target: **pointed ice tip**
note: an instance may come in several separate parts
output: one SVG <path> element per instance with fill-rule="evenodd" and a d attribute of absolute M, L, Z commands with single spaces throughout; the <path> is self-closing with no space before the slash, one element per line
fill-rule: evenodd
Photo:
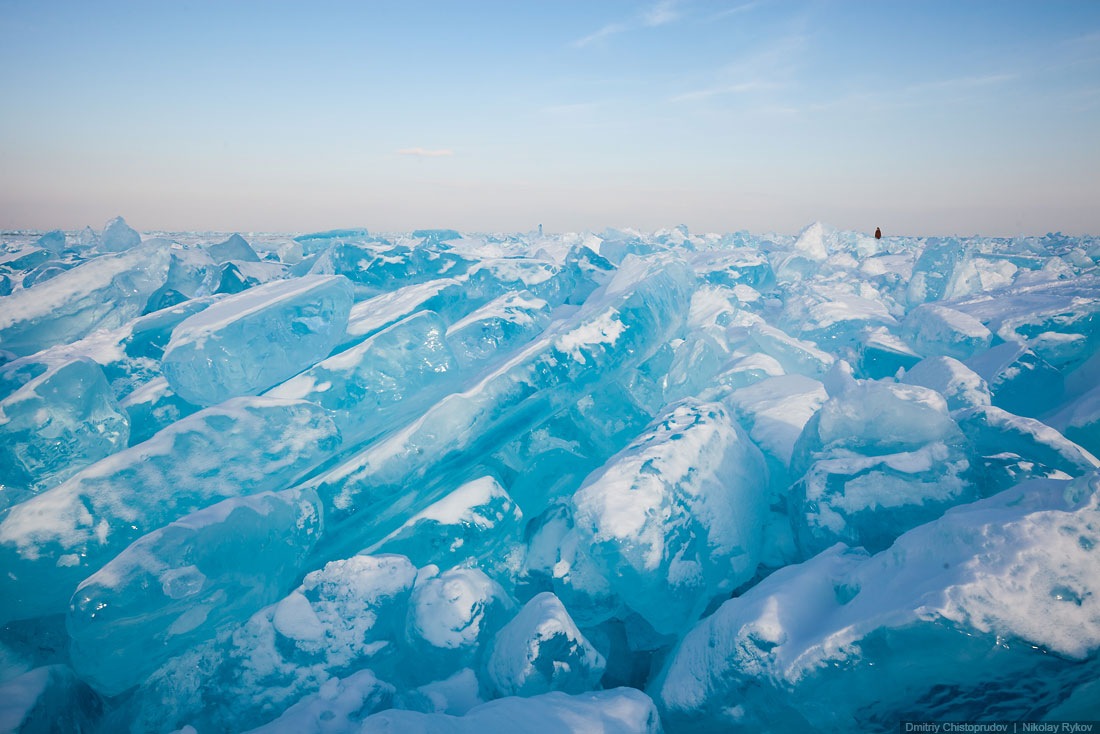
<path fill-rule="evenodd" d="M 823 378 L 823 383 L 827 392 L 830 397 L 837 397 L 843 394 L 856 385 L 852 366 L 845 359 L 837 359 Z"/>

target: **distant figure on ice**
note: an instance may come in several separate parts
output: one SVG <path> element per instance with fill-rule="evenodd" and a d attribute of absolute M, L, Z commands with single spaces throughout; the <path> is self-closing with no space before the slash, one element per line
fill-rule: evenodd
<path fill-rule="evenodd" d="M 876 227 L 875 235 L 874 235 L 876 239 L 881 239 L 882 235 L 881 230 L 880 228 Z"/>

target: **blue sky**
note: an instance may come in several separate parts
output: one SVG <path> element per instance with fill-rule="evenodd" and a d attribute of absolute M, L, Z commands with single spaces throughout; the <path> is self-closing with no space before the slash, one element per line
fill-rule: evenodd
<path fill-rule="evenodd" d="M 794 231 L 817 218 L 840 227 L 914 234 L 1100 233 L 1100 2 L 800 2 L 777 0 L 625 2 L 43 2 L 0 0 L 0 227 L 28 228 L 98 226 L 119 212 L 140 229 L 293 230 L 356 226 L 388 231 L 426 227 L 522 231 L 543 223 L 549 232 L 631 225 L 648 229 L 685 223 L 694 231 Z"/>

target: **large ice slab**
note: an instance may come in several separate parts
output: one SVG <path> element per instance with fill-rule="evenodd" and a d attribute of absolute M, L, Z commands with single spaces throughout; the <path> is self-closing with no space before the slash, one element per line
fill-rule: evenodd
<path fill-rule="evenodd" d="M 188 513 L 224 498 L 284 488 L 332 454 L 339 445 L 339 432 L 324 410 L 310 403 L 261 398 L 242 398 L 202 411 L 169 426 L 148 441 L 105 458 L 63 483 L 5 511 L 0 520 L 0 619 L 26 618 L 62 611 L 79 582 L 98 569 L 137 538 Z"/>
<path fill-rule="evenodd" d="M 171 241 L 155 238 L 123 253 L 93 258 L 32 288 L 17 291 L 0 299 L 0 347 L 23 356 L 56 344 L 74 341 L 96 329 L 117 327 L 142 313 L 149 296 L 165 282 L 170 262 Z"/>
<path fill-rule="evenodd" d="M 493 359 L 500 359 L 517 347 L 537 336 L 550 322 L 550 308 L 546 301 L 525 291 L 509 293 L 485 304 L 449 326 L 445 335 L 460 364 L 464 366 L 479 366 Z"/>
<path fill-rule="evenodd" d="M 164 375 L 175 392 L 187 401 L 201 405 L 212 405 L 237 396 L 255 394 L 284 380 L 324 358 L 343 338 L 351 303 L 350 288 L 345 278 L 337 276 L 306 276 L 256 287 L 223 300 L 180 323 L 174 330 L 163 359 Z"/>
<path fill-rule="evenodd" d="M 469 559 L 479 560 L 483 565 L 503 560 L 507 545 L 522 538 L 522 512 L 502 486 L 492 476 L 483 476 L 463 484 L 436 502 L 412 516 L 400 527 L 367 550 L 372 553 L 393 553 L 407 556 L 418 566 L 434 565 L 446 569 Z"/>
<path fill-rule="evenodd" d="M 280 597 L 292 584 L 303 561 L 320 535 L 322 515 L 319 499 L 312 490 L 293 489 L 228 499 L 190 514 L 144 536 L 80 584 L 73 597 L 66 624 L 72 640 L 71 660 L 83 679 L 105 695 L 116 695 L 139 683 L 165 661 L 213 635 L 219 626 L 248 617 L 252 612 Z"/>
<path fill-rule="evenodd" d="M 279 398 L 309 400 L 330 410 L 348 440 L 375 435 L 401 421 L 402 416 L 410 418 L 460 386 L 461 371 L 446 335 L 446 328 L 435 312 L 423 311 L 386 328 L 360 343 L 323 360 L 267 391 L 266 395 Z"/>

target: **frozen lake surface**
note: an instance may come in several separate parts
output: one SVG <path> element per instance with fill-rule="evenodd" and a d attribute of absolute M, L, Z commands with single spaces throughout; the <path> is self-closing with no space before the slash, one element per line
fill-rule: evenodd
<path fill-rule="evenodd" d="M 0 732 L 714 732 L 897 731 L 899 720 L 1100 720 L 1100 239 L 1052 235 L 1011 239 L 875 237 L 813 223 L 798 234 L 691 234 L 686 227 L 650 232 L 476 234 L 442 230 L 378 234 L 360 228 L 305 234 L 135 232 L 119 218 L 97 231 L 0 234 Z"/>

